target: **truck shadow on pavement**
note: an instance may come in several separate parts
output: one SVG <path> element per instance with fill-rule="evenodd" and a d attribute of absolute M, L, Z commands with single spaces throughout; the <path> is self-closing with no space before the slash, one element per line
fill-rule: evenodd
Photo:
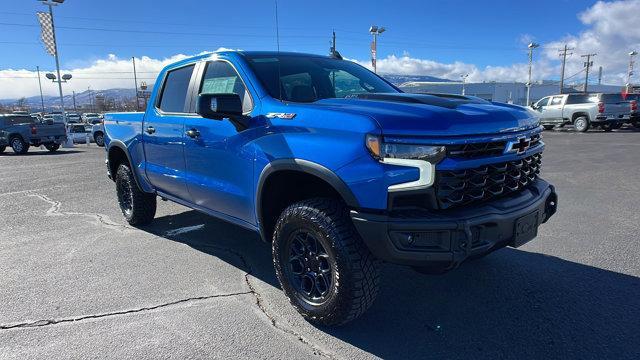
<path fill-rule="evenodd" d="M 593 358 L 640 359 L 640 278 L 580 264 L 545 255 L 507 248 L 482 259 L 470 262 L 447 274 L 438 276 L 421 275 L 407 268 L 391 265 L 383 265 L 381 289 L 377 300 L 369 311 L 352 323 L 336 328 L 307 327 L 313 332 L 319 332 L 324 345 L 342 341 L 373 355 L 391 359 L 422 358 L 515 358 Z M 159 236 L 186 244 L 197 250 L 223 259 L 228 258 L 228 252 L 242 254 L 253 276 L 279 289 L 272 265 L 269 245 L 261 242 L 258 235 L 191 210 L 180 214 L 157 218 L 152 225 L 143 229 Z M 165 236 L 172 229 L 201 225 L 200 230 L 173 236 Z"/>

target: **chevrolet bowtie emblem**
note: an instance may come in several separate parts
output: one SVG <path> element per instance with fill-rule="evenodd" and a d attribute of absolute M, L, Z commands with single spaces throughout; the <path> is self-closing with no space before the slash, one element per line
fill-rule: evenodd
<path fill-rule="evenodd" d="M 531 140 L 530 138 L 521 137 L 516 140 L 510 141 L 509 141 L 506 146 L 505 153 L 514 153 L 521 154 L 523 153 L 530 148 Z"/>

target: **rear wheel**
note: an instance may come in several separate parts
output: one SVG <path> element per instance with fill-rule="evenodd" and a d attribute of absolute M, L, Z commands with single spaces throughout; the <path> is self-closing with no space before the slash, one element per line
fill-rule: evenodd
<path fill-rule="evenodd" d="M 576 118 L 574 122 L 574 126 L 577 132 L 585 132 L 589 129 L 590 125 L 588 118 L 584 116 L 579 116 L 581 117 Z"/>
<path fill-rule="evenodd" d="M 15 154 L 25 154 L 28 152 L 29 148 L 29 144 L 28 144 L 22 140 L 23 139 L 19 137 L 15 137 L 10 140 L 10 142 L 11 146 Z"/>
<path fill-rule="evenodd" d="M 116 187 L 119 206 L 125 218 L 130 225 L 144 225 L 149 223 L 154 219 L 156 211 L 156 195 L 144 192 L 139 189 L 137 185 L 133 174 L 128 165 L 120 164 L 116 174 Z"/>
<path fill-rule="evenodd" d="M 600 127 L 606 132 L 610 132 L 615 128 L 610 124 L 604 124 Z"/>
<path fill-rule="evenodd" d="M 99 147 L 103 147 L 104 145 L 104 135 L 101 133 L 99 132 L 94 135 L 94 139 L 96 143 Z"/>
<path fill-rule="evenodd" d="M 367 310 L 373 303 L 378 291 L 379 261 L 374 258 L 355 230 L 345 206 L 337 200 L 318 198 L 299 202 L 290 206 L 283 211 L 276 225 L 272 246 L 273 261 L 278 279 L 285 294 L 291 303 L 302 316 L 309 321 L 324 325 L 340 325 L 355 319 Z"/>
<path fill-rule="evenodd" d="M 60 147 L 60 144 L 54 143 L 50 144 L 46 144 L 45 147 L 48 151 L 52 152 L 56 152 Z"/>

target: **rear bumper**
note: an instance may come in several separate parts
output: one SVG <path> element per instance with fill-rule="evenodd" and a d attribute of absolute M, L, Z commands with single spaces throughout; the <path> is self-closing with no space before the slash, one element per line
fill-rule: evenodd
<path fill-rule="evenodd" d="M 625 123 L 630 121 L 630 116 L 631 115 L 628 114 L 624 115 L 617 115 L 619 116 L 611 115 L 598 115 L 591 123 L 595 125 L 599 124 L 608 123 Z"/>
<path fill-rule="evenodd" d="M 529 226 L 536 225 L 527 235 L 525 242 L 532 239 L 537 233 L 537 227 L 548 220 L 557 210 L 557 196 L 553 186 L 540 179 L 534 182 L 526 189 L 515 195 L 505 197 L 477 206 L 445 211 L 406 211 L 388 215 L 366 213 L 351 211 L 351 217 L 358 232 L 372 253 L 380 259 L 393 263 L 414 266 L 440 266 L 446 268 L 453 268 L 469 258 L 481 256 L 505 246 L 522 246 L 522 233 L 517 234 L 516 224 L 522 227 L 522 219 L 527 219 Z"/>

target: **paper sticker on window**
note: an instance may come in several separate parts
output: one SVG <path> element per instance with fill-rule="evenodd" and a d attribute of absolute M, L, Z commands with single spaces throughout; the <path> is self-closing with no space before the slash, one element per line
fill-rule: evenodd
<path fill-rule="evenodd" d="M 233 93 L 237 77 L 233 76 L 234 77 L 222 77 L 206 79 L 204 80 L 201 93 L 206 94 L 224 93 L 227 94 Z"/>

